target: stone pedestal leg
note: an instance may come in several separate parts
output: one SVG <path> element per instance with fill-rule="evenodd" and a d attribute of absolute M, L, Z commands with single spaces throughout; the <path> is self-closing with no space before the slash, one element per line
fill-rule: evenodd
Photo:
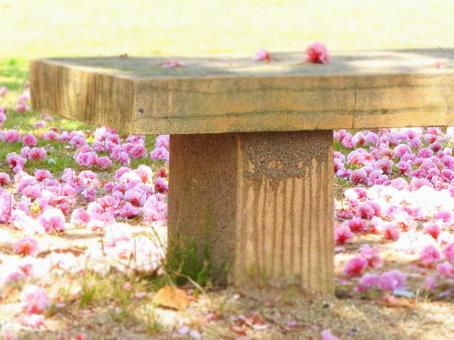
<path fill-rule="evenodd" d="M 223 282 L 239 285 L 243 283 L 264 282 L 277 286 L 298 285 L 306 290 L 331 294 L 333 290 L 333 190 L 332 131 L 311 131 L 307 132 L 282 132 L 182 135 L 172 135 L 170 144 L 169 223 L 169 256 L 189 241 L 196 245 L 200 256 L 207 256 L 211 265 L 213 278 Z"/>

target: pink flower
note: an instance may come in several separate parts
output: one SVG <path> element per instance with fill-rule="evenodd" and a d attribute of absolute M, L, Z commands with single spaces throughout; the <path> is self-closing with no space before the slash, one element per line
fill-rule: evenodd
<path fill-rule="evenodd" d="M 439 274 L 440 275 L 449 279 L 454 279 L 454 267 L 449 262 L 446 262 L 442 263 L 437 266 L 437 270 Z"/>
<path fill-rule="evenodd" d="M 69 143 L 73 146 L 77 148 L 79 148 L 87 144 L 87 143 L 84 137 L 80 135 L 74 135 L 71 139 Z"/>
<path fill-rule="evenodd" d="M 272 59 L 270 53 L 266 50 L 262 48 L 263 49 L 258 50 L 255 55 L 254 60 L 257 61 L 261 61 L 270 62 Z"/>
<path fill-rule="evenodd" d="M 367 184 L 367 174 L 365 170 L 363 169 L 355 169 L 357 170 L 353 170 L 350 175 L 350 181 L 354 184 Z"/>
<path fill-rule="evenodd" d="M 56 141 L 59 137 L 59 136 L 57 132 L 53 130 L 49 130 L 49 131 L 43 133 L 42 138 L 47 141 Z M 42 123 L 39 127 L 43 127 L 45 126 L 45 122 L 43 120 Z M 38 121 L 37 125 L 39 123 Z"/>
<path fill-rule="evenodd" d="M 380 290 L 387 291 L 393 291 L 396 289 L 402 289 L 406 287 L 406 278 L 405 274 L 404 274 L 398 270 L 391 270 L 393 271 L 386 272 L 381 275 L 379 279 L 378 285 Z"/>
<path fill-rule="evenodd" d="M 437 61 L 435 64 L 436 68 L 441 69 L 445 68 L 445 66 L 446 66 L 444 62 L 440 61 Z"/>
<path fill-rule="evenodd" d="M 31 97 L 30 98 L 30 93 L 28 89 L 25 89 L 20 96 L 18 100 L 21 101 L 25 101 L 25 102 L 29 101 Z"/>
<path fill-rule="evenodd" d="M 345 219 L 349 219 L 353 218 L 353 212 L 349 209 L 343 209 L 336 211 L 336 215 L 338 219 L 344 220 Z"/>
<path fill-rule="evenodd" d="M 367 261 L 368 266 L 374 268 L 380 268 L 383 264 L 383 262 L 380 256 L 379 249 L 380 248 L 374 247 L 370 247 L 369 245 L 365 244 L 360 247 L 359 251 L 360 255 L 366 259 Z"/>
<path fill-rule="evenodd" d="M 39 129 L 45 127 L 47 123 L 43 120 L 42 120 L 40 121 L 39 121 L 34 124 L 33 123 L 33 127 Z"/>
<path fill-rule="evenodd" d="M 166 171 L 166 169 L 167 168 L 163 167 L 159 169 L 157 173 L 157 176 L 160 177 L 167 177 L 168 175 Z"/>
<path fill-rule="evenodd" d="M 352 138 L 352 143 L 354 147 L 358 147 L 363 146 L 366 144 L 366 138 L 367 136 L 365 131 L 359 131 L 361 132 L 357 132 Z"/>
<path fill-rule="evenodd" d="M 125 165 L 129 165 L 130 163 L 130 159 L 129 154 L 125 151 L 123 151 L 119 153 L 117 158 L 114 160 L 117 160 L 120 164 Z"/>
<path fill-rule="evenodd" d="M 375 162 L 374 167 L 379 170 L 382 170 L 384 174 L 390 174 L 392 171 L 392 167 L 393 163 L 391 160 L 387 159 L 379 159 L 379 160 Z"/>
<path fill-rule="evenodd" d="M 52 179 L 53 177 L 52 173 L 50 171 L 41 169 L 37 169 L 34 174 L 34 178 L 35 177 L 37 181 L 41 182 L 46 179 Z"/>
<path fill-rule="evenodd" d="M 24 237 L 16 242 L 13 247 L 15 253 L 21 255 L 29 255 L 34 256 L 38 254 L 39 250 L 39 246 L 38 242 L 34 239 L 30 237 Z"/>
<path fill-rule="evenodd" d="M 35 200 L 40 197 L 41 197 L 42 193 L 42 189 L 39 187 L 35 185 L 29 185 L 22 190 L 22 194 L 26 197 L 33 199 L 31 200 Z"/>
<path fill-rule="evenodd" d="M 14 332 L 10 329 L 6 327 L 4 327 L 2 331 L 2 335 L 4 340 L 17 340 L 19 339 Z"/>
<path fill-rule="evenodd" d="M 454 263 L 454 242 L 453 242 L 444 247 L 444 248 L 442 251 L 443 254 L 446 260 L 452 263 Z"/>
<path fill-rule="evenodd" d="M 363 232 L 366 230 L 367 226 L 366 221 L 358 217 L 353 217 L 351 220 L 346 222 L 346 224 L 350 229 L 352 232 L 357 233 Z"/>
<path fill-rule="evenodd" d="M 147 223 L 157 222 L 163 224 L 167 222 L 167 203 L 165 200 L 165 196 L 161 194 L 156 194 L 149 197 L 143 206 L 144 220 Z"/>
<path fill-rule="evenodd" d="M 75 225 L 79 225 L 83 226 L 87 225 L 90 220 L 90 216 L 87 211 L 83 208 L 78 208 L 74 210 L 71 215 L 71 223 Z"/>
<path fill-rule="evenodd" d="M 348 226 L 349 225 L 342 225 L 336 228 L 335 229 L 335 240 L 336 244 L 340 245 L 349 242 L 353 238 L 353 234 Z"/>
<path fill-rule="evenodd" d="M 406 154 L 410 154 L 411 152 L 411 148 L 406 144 L 399 144 L 394 148 L 393 152 L 396 157 L 402 157 Z"/>
<path fill-rule="evenodd" d="M 36 146 L 38 142 L 35 136 L 31 134 L 25 134 L 22 138 L 23 145 L 25 146 L 29 146 L 31 147 Z"/>
<path fill-rule="evenodd" d="M 78 165 L 88 167 L 96 165 L 97 157 L 96 153 L 90 151 L 88 152 L 78 152 L 74 157 L 74 158 Z"/>
<path fill-rule="evenodd" d="M 112 162 L 109 157 L 105 156 L 101 156 L 103 157 L 97 157 L 96 162 L 96 164 L 99 168 L 104 169 L 108 169 L 112 167 Z"/>
<path fill-rule="evenodd" d="M 15 143 L 19 141 L 21 137 L 20 133 L 16 130 L 11 129 L 13 130 L 8 130 L 4 132 L 4 140 L 8 143 Z"/>
<path fill-rule="evenodd" d="M 440 233 L 441 232 L 440 227 L 436 222 L 428 222 L 423 224 L 424 228 L 424 232 L 430 235 L 435 239 L 437 239 Z"/>
<path fill-rule="evenodd" d="M 16 110 L 18 113 L 22 113 L 26 112 L 30 109 L 27 103 L 27 102 L 20 100 L 16 103 Z"/>
<path fill-rule="evenodd" d="M 370 207 L 372 207 L 374 210 L 374 216 L 380 217 L 382 213 L 382 210 L 381 205 L 374 201 L 369 201 L 368 203 Z"/>
<path fill-rule="evenodd" d="M 379 275 L 366 273 L 360 279 L 356 288 L 357 292 L 364 292 L 368 290 L 378 288 L 380 277 Z"/>
<path fill-rule="evenodd" d="M 181 62 L 177 60 L 169 60 L 165 62 L 160 66 L 163 68 L 173 68 L 184 67 L 185 65 Z"/>
<path fill-rule="evenodd" d="M 3 86 L 1 87 L 0 88 L 0 97 L 5 97 L 8 93 L 9 92 L 7 87 Z"/>
<path fill-rule="evenodd" d="M 7 118 L 6 114 L 6 110 L 4 108 L 0 107 L 0 128 L 4 126 L 3 125 L 5 122 Z"/>
<path fill-rule="evenodd" d="M 6 173 L 2 172 L 0 172 L 0 186 L 5 186 L 10 184 L 11 182 L 10 176 Z"/>
<path fill-rule="evenodd" d="M 367 260 L 360 256 L 351 259 L 347 262 L 344 268 L 344 274 L 349 277 L 358 276 L 360 276 L 367 265 Z"/>
<path fill-rule="evenodd" d="M 400 236 L 399 231 L 396 227 L 389 223 L 384 225 L 383 225 L 382 229 L 383 237 L 387 240 L 391 240 L 395 241 L 399 239 Z"/>
<path fill-rule="evenodd" d="M 143 165 L 139 165 L 139 167 L 135 170 L 134 171 L 140 178 L 143 183 L 148 183 L 151 179 L 153 175 L 152 170 L 149 166 Z"/>
<path fill-rule="evenodd" d="M 96 198 L 96 188 L 92 187 L 87 187 L 81 192 L 81 196 L 88 200 L 90 202 L 95 200 Z"/>
<path fill-rule="evenodd" d="M 159 177 L 155 179 L 154 183 L 155 187 L 155 191 L 161 193 L 166 193 L 168 190 L 168 183 L 166 179 L 161 177 Z"/>
<path fill-rule="evenodd" d="M 140 209 L 132 205 L 131 203 L 127 202 L 120 208 L 119 215 L 124 218 L 132 218 L 139 215 L 141 211 Z"/>
<path fill-rule="evenodd" d="M 360 205 L 359 204 L 357 211 L 357 216 L 364 219 L 372 219 L 372 218 L 375 214 L 375 209 L 368 203 L 364 203 Z"/>
<path fill-rule="evenodd" d="M 10 168 L 12 168 L 14 172 L 18 173 L 18 172 L 22 171 L 25 164 L 26 163 L 26 159 L 13 152 L 14 153 L 9 153 L 6 158 L 6 161 Z"/>
<path fill-rule="evenodd" d="M 28 159 L 33 160 L 43 160 L 47 157 L 47 153 L 45 149 L 44 148 L 40 148 L 34 147 L 32 148 L 31 148 L 28 154 Z"/>
<path fill-rule="evenodd" d="M 169 152 L 167 148 L 163 147 L 158 147 L 154 149 L 150 154 L 151 159 L 156 160 L 161 160 L 168 161 L 169 159 Z"/>
<path fill-rule="evenodd" d="M 128 152 L 130 157 L 134 159 L 138 159 L 144 157 L 146 154 L 146 148 L 142 145 L 134 145 Z"/>
<path fill-rule="evenodd" d="M 424 289 L 429 290 L 434 290 L 437 286 L 437 281 L 436 277 L 432 276 L 425 278 L 425 280 L 423 286 Z"/>
<path fill-rule="evenodd" d="M 427 148 L 421 148 L 418 153 L 417 156 L 423 158 L 429 158 L 433 156 L 433 151 L 431 149 Z"/>
<path fill-rule="evenodd" d="M 32 328 L 39 328 L 43 326 L 44 324 L 44 316 L 39 314 L 24 314 L 19 318 L 19 322 L 24 326 Z"/>
<path fill-rule="evenodd" d="M 131 169 L 125 166 L 122 166 L 122 167 L 116 170 L 114 175 L 114 179 L 118 181 L 123 175 L 131 171 Z"/>
<path fill-rule="evenodd" d="M 307 61 L 313 63 L 317 63 L 326 64 L 329 62 L 330 56 L 327 49 L 325 45 L 319 42 L 315 42 L 310 45 L 306 48 Z"/>
<path fill-rule="evenodd" d="M 61 232 L 64 230 L 65 224 L 65 219 L 63 214 L 61 210 L 56 208 L 50 208 L 46 209 L 39 218 L 39 221 L 42 226 L 46 232 L 50 232 L 53 231 L 57 232 Z"/>
<path fill-rule="evenodd" d="M 40 314 L 44 313 L 44 311 L 50 307 L 51 303 L 47 295 L 46 291 L 42 288 L 34 285 L 29 285 L 31 286 L 26 286 L 23 290 L 21 294 L 21 302 L 23 306 L 24 311 L 28 314 Z"/>
<path fill-rule="evenodd" d="M 158 137 L 157 135 L 155 142 L 155 148 L 162 147 L 169 149 L 170 141 L 170 136 L 168 135 L 159 135 Z"/>
<path fill-rule="evenodd" d="M 88 170 L 83 170 L 85 171 L 81 171 L 77 177 L 76 181 L 77 185 L 81 187 L 96 186 L 98 185 L 97 175 L 93 172 Z"/>
<path fill-rule="evenodd" d="M 329 329 L 324 329 L 321 333 L 321 340 L 340 340 L 340 338 L 336 336 L 333 335 Z"/>
<path fill-rule="evenodd" d="M 434 215 L 434 219 L 438 219 L 441 220 L 446 223 L 452 223 L 454 220 L 454 216 L 452 212 L 450 211 L 439 211 Z"/>
<path fill-rule="evenodd" d="M 20 156 L 26 159 L 28 159 L 28 156 L 31 148 L 29 146 L 25 146 L 21 148 L 20 152 Z"/>
<path fill-rule="evenodd" d="M 138 190 L 134 188 L 127 190 L 124 195 L 124 200 L 130 203 L 135 206 L 142 206 L 144 205 L 147 198 L 147 196 L 145 192 L 141 190 Z"/>
<path fill-rule="evenodd" d="M 435 262 L 439 261 L 441 257 L 439 252 L 434 246 L 430 245 L 428 245 L 421 250 L 420 255 L 420 260 L 424 266 L 431 266 L 436 263 Z"/>

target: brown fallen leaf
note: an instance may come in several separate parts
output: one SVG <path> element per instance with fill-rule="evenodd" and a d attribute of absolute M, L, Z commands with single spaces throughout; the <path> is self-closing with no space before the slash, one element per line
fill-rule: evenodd
<path fill-rule="evenodd" d="M 187 308 L 190 303 L 191 299 L 184 290 L 179 289 L 173 286 L 168 285 L 161 288 L 152 299 L 153 303 L 159 306 L 173 309 L 178 310 L 182 310 Z"/>

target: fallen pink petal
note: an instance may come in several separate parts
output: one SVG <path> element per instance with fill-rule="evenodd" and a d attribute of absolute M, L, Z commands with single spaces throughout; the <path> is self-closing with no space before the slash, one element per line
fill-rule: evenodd
<path fill-rule="evenodd" d="M 314 42 L 307 47 L 306 51 L 307 61 L 311 63 L 327 64 L 330 60 L 330 55 L 326 47 L 323 43 L 318 42 Z"/>

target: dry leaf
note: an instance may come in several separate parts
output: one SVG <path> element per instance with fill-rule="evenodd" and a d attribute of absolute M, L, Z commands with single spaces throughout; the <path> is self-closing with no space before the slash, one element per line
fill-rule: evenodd
<path fill-rule="evenodd" d="M 178 310 L 182 310 L 186 308 L 190 303 L 191 299 L 190 298 L 185 291 L 172 286 L 165 286 L 159 290 L 153 298 L 152 301 L 155 304 L 164 307 Z"/>

